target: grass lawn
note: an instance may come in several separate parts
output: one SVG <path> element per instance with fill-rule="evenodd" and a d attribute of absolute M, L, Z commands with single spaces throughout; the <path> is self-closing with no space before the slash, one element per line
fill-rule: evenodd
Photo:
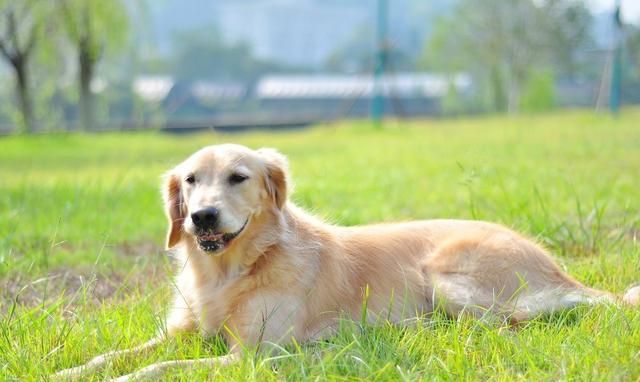
<path fill-rule="evenodd" d="M 526 233 L 547 246 L 570 273 L 585 284 L 621 293 L 640 276 L 640 109 L 628 109 L 617 119 L 588 112 L 567 112 L 542 116 L 498 117 L 444 121 L 390 122 L 380 131 L 365 123 L 350 122 L 291 132 L 232 135 L 205 134 L 174 136 L 151 132 L 111 134 L 10 137 L 0 138 L 0 380 L 41 380 L 54 371 L 83 363 L 99 353 L 142 343 L 162 327 L 169 294 L 171 263 L 163 249 L 166 220 L 162 212 L 159 188 L 161 174 L 197 149 L 210 144 L 233 141 L 254 147 L 273 146 L 289 156 L 295 184 L 293 201 L 338 224 L 351 225 L 369 222 L 435 218 L 474 218 L 499 222 Z M 640 379 L 640 309 L 601 306 L 588 307 L 534 320 L 518 330 L 493 327 L 471 320 L 452 320 L 437 314 L 402 329 L 383 323 L 375 327 L 346 322 L 338 335 L 327 341 L 288 346 L 278 355 L 248 353 L 242 363 L 218 370 L 196 370 L 168 376 L 166 380 L 294 380 L 609 380 L 632 381 Z M 101 381 L 160 360 L 223 355 L 226 346 L 216 339 L 203 340 L 195 334 L 172 341 L 146 357 L 122 363 L 91 377 Z"/>

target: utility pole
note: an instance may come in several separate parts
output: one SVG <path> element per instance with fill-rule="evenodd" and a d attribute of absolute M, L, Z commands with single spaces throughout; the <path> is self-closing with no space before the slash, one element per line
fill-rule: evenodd
<path fill-rule="evenodd" d="M 612 64 L 609 102 L 609 108 L 612 114 L 618 115 L 621 103 L 622 69 L 622 25 L 621 4 L 621 0 L 616 0 L 614 14 L 614 31 L 612 53 L 613 57 Z"/>
<path fill-rule="evenodd" d="M 376 47 L 377 45 L 376 54 L 374 76 L 374 84 L 372 101 L 371 106 L 371 117 L 375 125 L 379 127 L 383 116 L 385 99 L 384 100 L 383 77 L 386 69 L 388 50 L 387 31 L 388 9 L 387 0 L 377 0 Z"/>

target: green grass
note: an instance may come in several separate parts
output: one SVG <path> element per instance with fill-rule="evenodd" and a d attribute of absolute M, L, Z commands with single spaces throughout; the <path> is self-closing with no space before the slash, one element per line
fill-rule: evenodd
<path fill-rule="evenodd" d="M 147 340 L 161 327 L 169 292 L 171 265 L 162 249 L 166 227 L 160 199 L 159 187 L 161 174 L 203 145 L 225 142 L 276 147 L 290 158 L 295 186 L 293 201 L 336 223 L 348 225 L 379 221 L 436 218 L 475 218 L 500 222 L 536 238 L 550 249 L 571 274 L 586 284 L 618 292 L 640 279 L 640 120 L 640 110 L 628 109 L 618 119 L 582 112 L 511 118 L 501 117 L 448 121 L 392 122 L 380 131 L 365 123 L 352 122 L 293 132 L 232 135 L 205 134 L 180 136 L 146 133 L 9 137 L 0 139 L 0 380 L 38 380 L 57 370 L 77 365 L 105 351 L 133 346 Z M 327 341 L 289 346 L 277 355 L 248 353 L 242 363 L 219 370 L 200 370 L 168 376 L 167 380 L 208 380 L 215 376 L 232 380 L 634 380 L 640 379 L 640 309 L 601 306 L 580 309 L 533 321 L 518 330 L 506 330 L 465 319 L 454 321 L 437 314 L 404 328 L 384 324 L 374 327 L 345 322 L 339 334 Z M 157 360 L 220 355 L 227 350 L 218 339 L 205 340 L 195 335 L 172 341 L 148 356 L 115 366 L 92 378 L 97 380 L 127 372 Z"/>

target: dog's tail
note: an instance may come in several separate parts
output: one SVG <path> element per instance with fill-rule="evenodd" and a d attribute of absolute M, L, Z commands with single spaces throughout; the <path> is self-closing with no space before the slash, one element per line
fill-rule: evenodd
<path fill-rule="evenodd" d="M 640 305 L 640 284 L 633 286 L 627 290 L 622 299 L 623 302 L 629 305 L 636 306 Z"/>

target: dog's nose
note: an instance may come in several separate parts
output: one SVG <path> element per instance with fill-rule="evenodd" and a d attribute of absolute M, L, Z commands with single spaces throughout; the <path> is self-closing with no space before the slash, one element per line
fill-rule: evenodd
<path fill-rule="evenodd" d="M 219 210 L 214 207 L 207 207 L 195 212 L 191 214 L 191 218 L 195 226 L 201 229 L 206 229 L 213 228 L 217 225 L 219 218 Z"/>

